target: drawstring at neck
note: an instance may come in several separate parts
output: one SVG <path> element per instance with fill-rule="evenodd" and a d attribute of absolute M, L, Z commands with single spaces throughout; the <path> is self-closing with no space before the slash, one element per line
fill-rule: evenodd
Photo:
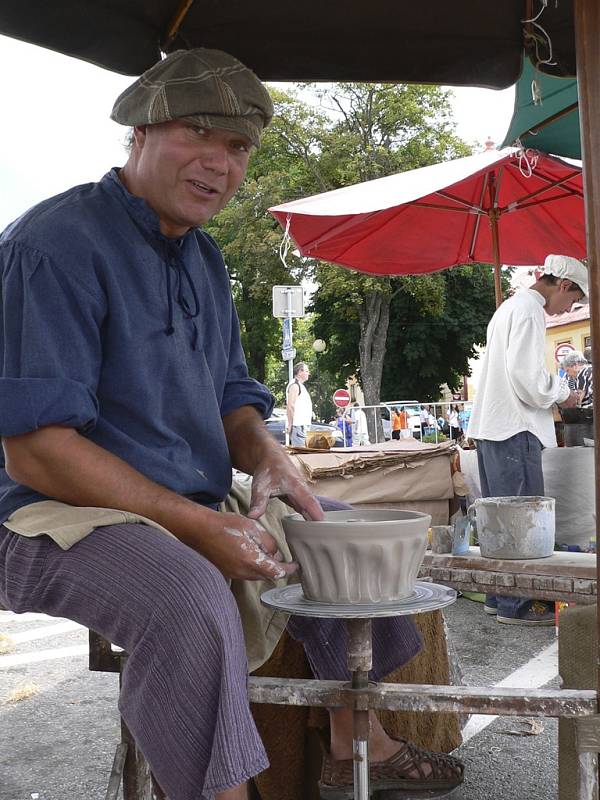
<path fill-rule="evenodd" d="M 171 273 L 172 268 L 178 273 L 177 292 L 176 299 L 185 317 L 191 320 L 193 325 L 192 349 L 196 351 L 199 335 L 195 318 L 199 315 L 200 306 L 197 291 L 188 269 L 181 255 L 178 244 L 166 241 L 164 262 L 166 273 L 166 284 L 168 308 L 168 321 L 164 331 L 167 336 L 174 334 L 174 312 Z M 193 307 L 184 293 L 184 278 L 193 300 Z"/>
<path fill-rule="evenodd" d="M 165 335 L 170 336 L 174 334 L 174 310 L 171 269 L 175 271 L 178 276 L 176 301 L 182 310 L 184 317 L 192 321 L 193 329 L 191 344 L 192 350 L 197 350 L 199 333 L 195 318 L 199 315 L 200 305 L 195 285 L 183 258 L 179 246 L 176 242 L 165 237 L 155 238 L 150 236 L 132 215 L 132 219 L 139 232 L 163 263 L 165 267 L 166 287 L 168 311 L 167 325 L 164 329 Z M 184 293 L 184 278 L 193 300 L 193 307 L 189 302 Z"/>

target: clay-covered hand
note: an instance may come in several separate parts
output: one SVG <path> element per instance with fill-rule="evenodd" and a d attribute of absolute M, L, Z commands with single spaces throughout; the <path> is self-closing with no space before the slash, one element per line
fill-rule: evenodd
<path fill-rule="evenodd" d="M 576 407 L 579 403 L 579 392 L 575 391 L 571 391 L 569 395 L 565 400 L 558 405 L 562 408 L 569 408 Z"/>
<path fill-rule="evenodd" d="M 323 512 L 320 504 L 304 480 L 287 455 L 283 453 L 270 454 L 259 463 L 258 467 L 254 470 L 250 508 L 248 516 L 253 519 L 257 519 L 265 513 L 269 499 L 276 496 L 282 498 L 306 519 L 319 520 L 323 519 Z"/>
<path fill-rule="evenodd" d="M 256 521 L 236 514 L 215 512 L 199 549 L 227 578 L 247 580 L 270 580 L 275 581 L 293 574 L 297 569 L 295 562 L 285 562 L 274 538 Z"/>

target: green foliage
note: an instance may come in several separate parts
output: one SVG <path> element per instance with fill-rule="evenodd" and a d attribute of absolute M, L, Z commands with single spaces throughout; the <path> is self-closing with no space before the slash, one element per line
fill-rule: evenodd
<path fill-rule="evenodd" d="M 483 264 L 473 264 L 439 272 L 432 275 L 444 296 L 437 310 L 426 307 L 420 299 L 401 291 L 393 298 L 382 388 L 382 397 L 414 397 L 423 401 L 439 399 L 441 385 L 446 382 L 452 391 L 457 389 L 463 377 L 469 373 L 468 360 L 475 355 L 475 346 L 485 343 L 487 325 L 495 310 L 493 267 Z M 504 292 L 508 289 L 509 277 L 503 275 Z"/>
<path fill-rule="evenodd" d="M 312 315 L 307 315 L 305 319 L 293 320 L 293 344 L 297 351 L 296 363 L 303 361 L 309 366 L 310 376 L 305 388 L 310 392 L 313 405 L 313 409 L 318 421 L 329 421 L 335 414 L 335 407 L 332 400 L 333 392 L 342 385 L 336 375 L 335 370 L 331 372 L 325 367 L 328 360 L 328 352 L 319 355 L 313 350 L 312 345 L 315 338 L 313 326 L 314 320 Z M 285 406 L 285 390 L 289 380 L 288 363 L 282 362 L 279 354 L 280 344 L 279 349 L 267 357 L 267 364 L 265 382 L 276 399 L 276 405 L 280 407 Z M 281 337 L 281 321 L 279 321 L 279 336 Z"/>
<path fill-rule="evenodd" d="M 433 444 L 442 442 L 447 440 L 448 437 L 444 434 L 438 431 L 437 438 L 435 433 L 426 435 L 421 438 L 422 443 L 431 443 Z"/>
<path fill-rule="evenodd" d="M 329 343 L 328 351 L 319 357 L 322 416 L 328 415 L 325 397 L 351 374 L 357 372 L 362 357 L 364 370 L 372 359 L 382 361 L 389 304 L 401 297 L 424 313 L 435 316 L 443 306 L 445 285 L 437 276 L 390 278 L 378 278 L 288 255 L 286 266 L 280 259 L 281 228 L 268 212 L 270 206 L 312 194 L 465 155 L 470 149 L 453 134 L 448 91 L 432 86 L 345 83 L 333 85 L 304 85 L 287 92 L 271 88 L 276 111 L 272 125 L 267 129 L 261 147 L 251 157 L 247 179 L 231 203 L 206 227 L 222 248 L 231 277 L 250 374 L 268 383 L 280 400 L 287 380 L 286 365 L 280 361 L 281 322 L 272 317 L 271 292 L 274 284 L 298 283 L 305 278 L 317 283 L 314 328 L 307 333 L 308 339 L 323 338 Z M 380 337 L 368 342 L 365 325 L 366 309 L 381 308 Z M 315 371 L 314 355 L 310 346 L 299 354 Z M 310 92 L 310 104 L 299 98 Z"/>
<path fill-rule="evenodd" d="M 487 325 L 495 309 L 493 270 L 490 265 L 474 264 L 423 276 L 391 279 L 391 287 L 396 289 L 391 301 L 389 327 L 380 398 L 413 398 L 424 401 L 439 400 L 441 385 L 447 383 L 454 391 L 468 372 L 468 360 L 475 355 L 475 347 L 485 342 Z M 314 330 L 316 335 L 328 341 L 331 345 L 321 361 L 327 369 L 334 369 L 336 364 L 343 365 L 342 376 L 360 373 L 357 344 L 360 332 L 356 305 L 350 304 L 344 310 L 342 293 L 333 301 L 327 293 L 319 292 L 313 304 L 315 315 Z M 508 291 L 509 274 L 503 274 L 503 291 Z"/>

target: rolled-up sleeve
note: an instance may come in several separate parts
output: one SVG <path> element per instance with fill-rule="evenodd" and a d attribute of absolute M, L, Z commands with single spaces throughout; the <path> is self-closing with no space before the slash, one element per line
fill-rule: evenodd
<path fill-rule="evenodd" d="M 240 339 L 239 322 L 235 308 L 232 302 L 231 333 L 228 367 L 221 405 L 221 416 L 224 417 L 241 406 L 254 406 L 265 420 L 270 415 L 274 406 L 275 400 L 271 393 L 264 385 L 249 377 L 246 363 Z"/>
<path fill-rule="evenodd" d="M 30 432 L 49 425 L 61 425 L 75 428 L 84 432 L 93 428 L 98 417 L 97 385 L 101 360 L 101 324 L 103 316 L 103 298 L 88 289 L 74 268 L 56 264 L 45 254 L 15 242 L 8 242 L 0 248 L 0 261 L 2 268 L 2 371 L 0 377 L 0 436 L 11 436 Z"/>

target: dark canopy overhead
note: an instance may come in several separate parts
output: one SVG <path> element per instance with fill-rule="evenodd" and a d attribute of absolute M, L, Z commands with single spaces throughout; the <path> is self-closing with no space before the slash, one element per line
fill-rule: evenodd
<path fill-rule="evenodd" d="M 234 0 L 13 0 L 2 0 L 0 7 L 0 33 L 55 50 L 125 74 L 138 75 L 158 59 L 160 51 L 201 46 L 224 49 L 248 64 L 265 80 L 391 81 L 470 85 L 503 88 L 515 83 L 519 75 L 524 44 L 532 49 L 536 41 L 524 32 L 525 27 L 537 37 L 542 58 L 548 54 L 543 32 L 534 25 L 524 26 L 522 20 L 537 16 L 542 0 L 433 0 L 393 3 L 388 0 L 261 0 L 257 2 Z M 552 60 L 557 64 L 547 68 L 557 74 L 575 74 L 572 0 L 559 0 L 557 8 L 552 1 L 538 21 L 552 41 Z M 175 28 L 176 34 L 170 39 L 169 30 Z"/>

